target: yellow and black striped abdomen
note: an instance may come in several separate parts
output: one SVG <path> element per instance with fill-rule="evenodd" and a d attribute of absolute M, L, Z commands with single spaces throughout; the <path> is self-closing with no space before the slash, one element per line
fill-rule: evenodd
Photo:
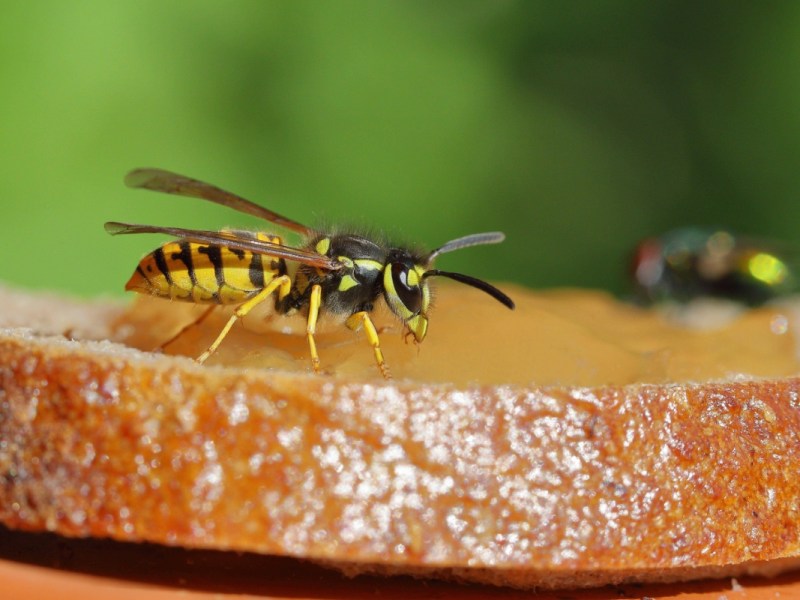
<path fill-rule="evenodd" d="M 274 278 L 286 272 L 284 260 L 216 245 L 194 243 L 183 240 L 166 243 L 143 258 L 126 285 L 126 290 L 155 295 L 161 297 L 198 303 L 238 304 L 253 296 L 265 287 Z M 281 238 L 261 233 L 235 232 L 238 237 L 245 236 L 280 244 Z"/>

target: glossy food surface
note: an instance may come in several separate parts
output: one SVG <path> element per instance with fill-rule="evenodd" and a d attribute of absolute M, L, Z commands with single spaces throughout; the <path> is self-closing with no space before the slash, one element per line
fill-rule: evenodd
<path fill-rule="evenodd" d="M 438 286 L 427 338 L 419 345 L 404 342 L 400 324 L 385 312 L 378 311 L 375 322 L 384 329 L 381 340 L 386 361 L 396 378 L 428 383 L 474 384 L 565 385 L 595 386 L 731 379 L 739 376 L 776 377 L 792 375 L 800 371 L 799 348 L 800 314 L 796 306 L 790 303 L 746 311 L 725 303 L 701 304 L 671 313 L 634 307 L 600 292 L 569 290 L 536 293 L 510 285 L 500 285 L 516 301 L 516 310 L 509 310 L 479 291 L 446 282 Z M 273 317 L 262 313 L 248 316 L 243 325 L 236 325 L 208 364 L 310 372 L 310 365 L 303 317 Z M 116 339 L 147 351 L 159 346 L 205 310 L 189 304 L 141 297 L 117 321 Z M 352 333 L 339 323 L 327 323 L 323 320 L 317 342 L 324 372 L 350 380 L 371 380 L 379 377 L 370 348 L 362 332 Z M 229 316 L 223 309 L 167 347 L 164 352 L 196 357 L 208 346 Z"/>

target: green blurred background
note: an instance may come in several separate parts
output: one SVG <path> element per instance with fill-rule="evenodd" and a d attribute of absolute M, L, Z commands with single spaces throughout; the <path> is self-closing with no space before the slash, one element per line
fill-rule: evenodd
<path fill-rule="evenodd" d="M 719 224 L 769 238 L 794 240 L 800 213 L 797 196 L 800 185 L 800 2 L 468 0 L 345 1 L 75 0 L 3 1 L 0 43 L 0 217 L 2 224 L 2 280 L 30 288 L 60 289 L 83 295 L 118 294 L 140 256 L 163 240 L 157 236 L 108 237 L 101 226 L 106 219 L 199 228 L 257 225 L 257 221 L 209 203 L 125 189 L 121 177 L 134 166 L 159 166 L 212 182 L 308 224 L 338 222 L 382 228 L 395 237 L 433 247 L 455 236 L 483 230 L 505 230 L 506 244 L 456 253 L 439 260 L 440 268 L 537 287 L 580 286 L 624 291 L 628 255 L 638 238 L 685 224 Z"/>

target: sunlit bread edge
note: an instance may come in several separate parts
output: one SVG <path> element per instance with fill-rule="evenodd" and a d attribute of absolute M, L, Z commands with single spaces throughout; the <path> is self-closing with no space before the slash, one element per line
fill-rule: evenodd
<path fill-rule="evenodd" d="M 0 329 L 0 521 L 11 528 L 52 531 L 67 536 L 87 536 L 293 556 L 330 564 L 348 572 L 408 573 L 521 587 L 568 588 L 638 581 L 668 581 L 758 573 L 771 574 L 799 566 L 800 448 L 800 379 L 785 379 L 589 388 L 501 386 L 456 386 L 380 381 L 355 384 L 325 376 L 199 366 L 189 359 L 144 353 L 108 342 L 74 341 L 21 329 Z M 110 314 L 86 303 L 85 325 Z"/>

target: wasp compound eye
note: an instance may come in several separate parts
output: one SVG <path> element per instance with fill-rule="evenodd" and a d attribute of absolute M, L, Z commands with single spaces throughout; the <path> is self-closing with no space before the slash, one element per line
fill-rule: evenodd
<path fill-rule="evenodd" d="M 407 265 L 395 262 L 391 264 L 391 274 L 396 293 L 405 307 L 415 315 L 419 313 L 421 309 L 423 297 L 416 272 L 411 271 Z"/>

